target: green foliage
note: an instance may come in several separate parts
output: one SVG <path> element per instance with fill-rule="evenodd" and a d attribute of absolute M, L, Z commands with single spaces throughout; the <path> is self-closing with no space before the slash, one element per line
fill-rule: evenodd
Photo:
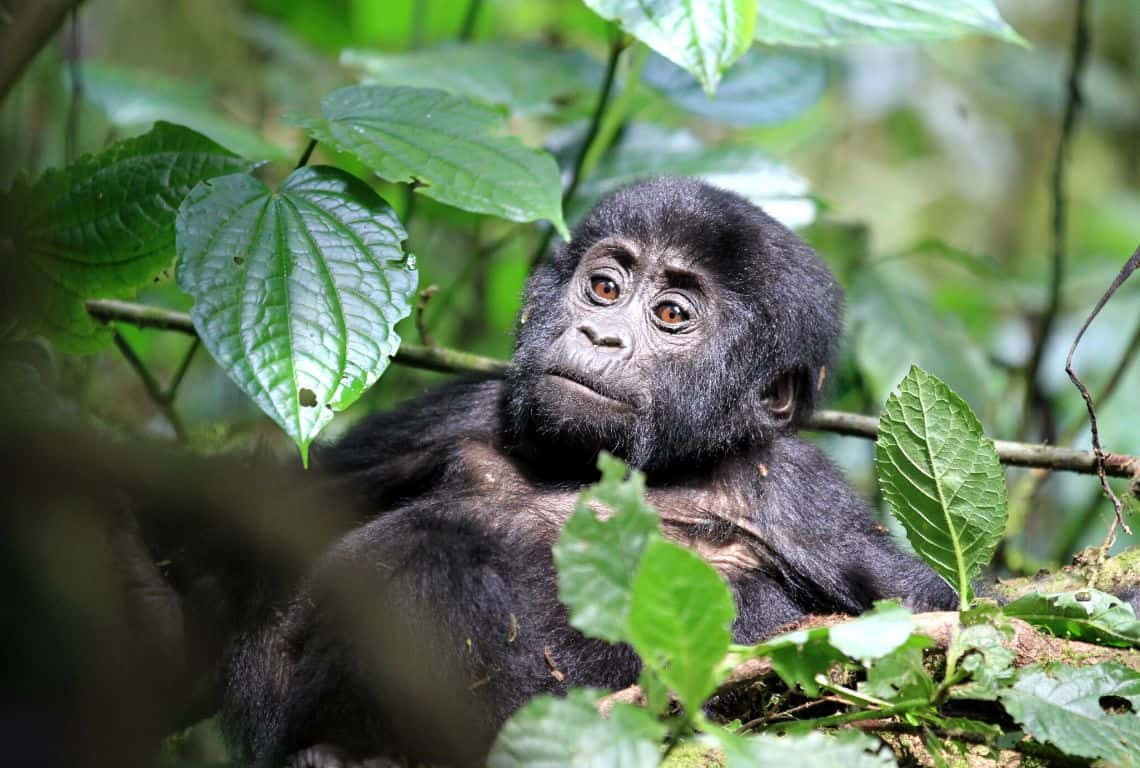
<path fill-rule="evenodd" d="M 729 648 L 735 609 L 731 593 L 717 572 L 696 554 L 677 544 L 659 539 L 649 543 L 642 555 L 633 583 L 630 605 L 628 638 L 646 665 L 654 669 L 662 682 L 674 691 L 687 711 L 696 713 L 719 681 L 718 668 Z"/>
<path fill-rule="evenodd" d="M 530 768 L 534 766 L 574 766 L 580 768 L 646 768 L 659 765 L 665 728 L 646 710 L 621 703 L 616 704 L 606 719 L 599 714 L 595 703 L 605 692 L 588 689 L 576 689 L 565 698 L 542 696 L 534 699 L 508 721 L 498 735 L 487 761 L 488 768 Z"/>
<path fill-rule="evenodd" d="M 1078 669 L 1057 664 L 1042 667 L 1034 666 L 1021 669 L 1012 687 L 1001 691 L 999 698 L 1006 711 L 1034 738 L 1053 745 L 1070 755 L 1103 759 L 1115 766 L 1140 766 L 1140 673 L 1117 664 L 1105 663 Z"/>
<path fill-rule="evenodd" d="M 117 67 L 107 62 L 83 61 L 81 71 L 83 96 L 102 110 L 113 125 L 124 128 L 134 128 L 161 121 L 176 123 L 197 131 L 244 157 L 267 160 L 283 160 L 286 156 L 285 151 L 235 120 L 218 113 L 204 90 L 175 79 L 153 73 Z"/>
<path fill-rule="evenodd" d="M 698 3 L 687 0 L 583 0 L 590 8 L 605 18 L 617 21 L 629 33 L 666 58 L 689 71 L 711 96 L 725 70 L 746 52 L 751 43 L 756 22 L 757 0 L 708 0 Z"/>
<path fill-rule="evenodd" d="M 348 407 L 380 376 L 400 344 L 393 326 L 409 313 L 417 277 L 411 257 L 405 258 L 401 244 L 407 235 L 389 206 L 365 183 L 333 167 L 298 168 L 275 192 L 247 175 L 232 175 L 201 184 L 185 199 L 178 216 L 178 284 L 196 299 L 191 317 L 204 344 L 225 372 L 296 442 L 306 463 L 309 444 L 336 412 Z"/>
<path fill-rule="evenodd" d="M 559 597 L 569 608 L 570 624 L 587 635 L 615 642 L 626 640 L 635 572 L 647 545 L 659 535 L 657 512 L 644 501 L 645 478 L 640 472 L 633 472 L 628 480 L 624 480 L 627 469 L 621 461 L 604 453 L 599 459 L 602 480 L 582 493 L 571 516 L 567 521 L 553 549 L 554 561 L 558 571 Z M 600 519 L 591 505 L 600 505 L 612 512 L 607 519 Z"/>
<path fill-rule="evenodd" d="M 1022 619 L 1039 628 L 1045 629 L 1059 637 L 1119 647 L 1140 646 L 1140 624 L 1131 605 L 1112 595 L 1093 589 L 1085 589 L 1076 592 L 1026 595 L 1006 605 L 1003 610 L 1006 615 Z"/>
<path fill-rule="evenodd" d="M 601 78 L 603 70 L 598 63 L 581 52 L 561 50 L 535 44 L 497 43 L 451 44 L 431 49 L 389 53 L 349 49 L 341 54 L 341 63 L 361 72 L 361 81 L 366 84 L 440 89 L 455 95 L 490 105 L 504 107 L 514 116 L 548 115 L 578 105 L 590 105 Z"/>
<path fill-rule="evenodd" d="M 752 48 L 726 74 L 711 99 L 691 75 L 662 56 L 654 55 L 648 59 L 642 75 L 645 83 L 688 112 L 719 122 L 736 125 L 766 125 L 795 118 L 818 102 L 826 89 L 829 68 L 823 58 L 799 52 Z"/>
<path fill-rule="evenodd" d="M 44 333 L 66 351 L 91 351 L 109 340 L 110 332 L 93 324 L 82 303 L 89 298 L 129 297 L 167 268 L 174 253 L 174 214 L 185 195 L 203 179 L 250 169 L 252 165 L 203 136 L 180 126 L 160 123 L 143 136 L 115 143 L 101 154 L 83 157 L 63 170 L 49 170 L 33 183 L 21 178 L 9 191 L 0 195 L 0 250 L 7 272 L 3 299 L 28 331 Z"/>
<path fill-rule="evenodd" d="M 955 688 L 951 694 L 956 698 L 992 701 L 996 699 L 999 689 L 1010 682 L 1014 675 L 1013 664 L 1016 656 L 1008 646 L 1013 634 L 1007 622 L 1003 622 L 999 614 L 965 626 L 955 634 L 947 651 L 947 666 L 951 669 L 960 669 L 969 675 L 969 681 Z"/>
<path fill-rule="evenodd" d="M 854 3 L 849 0 L 772 0 L 759 3 L 759 17 L 756 28 L 756 38 L 764 43 L 805 46 L 825 46 L 856 42 L 895 42 L 952 38 L 972 33 L 983 34 L 1011 42 L 1024 43 L 1022 39 L 1002 18 L 993 0 L 957 0 L 951 3 L 940 0 L 860 0 Z"/>
<path fill-rule="evenodd" d="M 890 768 L 897 765 L 891 753 L 877 739 L 855 731 L 849 731 L 834 736 L 828 736 L 817 732 L 779 737 L 764 735 L 748 738 L 736 736 L 720 739 L 728 761 L 728 768 L 752 768 L 756 766 L 795 766 L 799 768 Z"/>
<path fill-rule="evenodd" d="M 887 401 L 879 423 L 876 460 L 882 492 L 918 554 L 957 591 L 964 607 L 971 597 L 971 582 L 989 561 L 1004 529 L 1006 514 L 1006 489 L 1003 471 L 991 441 L 984 436 L 982 427 L 966 403 L 940 380 L 915 366 Z"/>
<path fill-rule="evenodd" d="M 354 155 L 381 178 L 388 181 L 413 183 L 417 192 L 457 208 L 523 222 L 547 218 L 565 238 L 569 238 L 561 212 L 561 188 L 557 165 L 547 153 L 529 148 L 505 133 L 505 122 L 499 113 L 437 90 L 404 87 L 350 86 L 330 93 L 322 102 L 323 118 L 294 117 L 294 122 L 307 128 L 312 138 Z"/>
<path fill-rule="evenodd" d="M 868 670 L 866 680 L 859 684 L 858 689 L 863 694 L 891 702 L 930 701 L 935 692 L 935 682 L 925 667 L 923 650 L 931 644 L 927 639 L 913 634 L 902 646 L 873 663 Z"/>

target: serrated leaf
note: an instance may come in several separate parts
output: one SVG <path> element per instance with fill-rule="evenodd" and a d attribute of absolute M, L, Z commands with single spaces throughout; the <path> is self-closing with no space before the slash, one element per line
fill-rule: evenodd
<path fill-rule="evenodd" d="M 1104 759 L 1113 765 L 1140 766 L 1140 673 L 1118 664 L 1104 663 L 1078 668 L 1055 664 L 1046 667 L 1034 666 L 1021 668 L 1013 687 L 1000 692 L 999 698 L 1007 712 L 1035 739 L 1049 743 L 1068 754 L 1083 757 Z M 1126 701 L 1130 711 L 1114 712 L 1113 699 Z"/>
<path fill-rule="evenodd" d="M 974 623 L 960 628 L 953 637 L 947 652 L 947 664 L 961 669 L 970 674 L 970 681 L 954 688 L 952 694 L 953 698 L 994 701 L 998 693 L 1014 676 L 1015 654 L 1008 646 L 1013 638 L 1013 629 L 1005 623 Z M 1005 621 L 998 617 L 999 622 Z"/>
<path fill-rule="evenodd" d="M 601 196 L 633 181 L 661 176 L 695 176 L 711 184 L 740 194 L 789 227 L 798 228 L 811 223 L 815 219 L 817 205 L 810 195 L 808 181 L 788 166 L 773 159 L 752 146 L 724 144 L 709 147 L 685 131 L 671 132 L 645 123 L 628 126 L 624 140 L 598 164 L 589 178 L 581 187 L 569 214 L 572 220 L 583 214 Z"/>
<path fill-rule="evenodd" d="M 924 665 L 924 650 L 932 645 L 930 639 L 913 634 L 902 646 L 874 661 L 868 669 L 866 679 L 858 684 L 858 690 L 868 695 L 893 702 L 927 700 L 932 698 L 935 687 L 934 681 Z"/>
<path fill-rule="evenodd" d="M 206 91 L 183 81 L 146 71 L 122 68 L 100 61 L 86 60 L 81 65 L 82 96 L 101 109 L 113 125 L 121 127 L 143 126 L 162 120 L 184 125 L 197 131 L 239 154 L 250 159 L 279 160 L 288 157 L 284 149 L 268 141 L 255 131 L 217 112 L 214 108 Z"/>
<path fill-rule="evenodd" d="M 202 180 L 250 169 L 252 165 L 205 137 L 181 126 L 158 122 L 147 134 L 114 144 L 101 154 L 84 156 L 67 168 L 49 170 L 33 183 L 19 179 L 10 191 L 0 194 L 0 254 L 8 271 L 4 303 L 27 331 L 46 334 L 68 352 L 91 351 L 110 339 L 110 331 L 93 323 L 82 304 L 86 298 L 127 298 L 170 266 L 174 255 L 176 210 L 187 193 Z"/>
<path fill-rule="evenodd" d="M 599 458 L 598 466 L 602 473 L 602 479 L 581 494 L 553 549 L 554 560 L 558 573 L 559 599 L 569 607 L 569 623 L 584 634 L 613 642 L 629 641 L 628 623 L 634 576 L 645 546 L 659 534 L 658 513 L 644 500 L 645 480 L 643 473 L 634 471 L 626 481 L 627 467 L 618 459 L 604 452 Z M 604 519 L 600 518 L 591 504 L 603 506 L 610 514 Z"/>
<path fill-rule="evenodd" d="M 941 0 L 766 0 L 760 3 L 755 37 L 764 43 L 816 47 L 861 42 L 895 42 L 954 38 L 969 34 L 981 34 L 1020 44 L 1025 42 L 1002 18 L 993 0 L 956 0 L 952 3 Z"/>
<path fill-rule="evenodd" d="M 1028 594 L 1008 604 L 1003 609 L 1006 615 L 1024 620 L 1036 627 L 1046 630 L 1059 637 L 1119 647 L 1140 646 L 1140 624 L 1131 605 L 1112 595 L 1093 589 L 1085 589 L 1074 592 L 1050 594 Z"/>
<path fill-rule="evenodd" d="M 391 208 L 370 187 L 345 172 L 330 167 L 306 167 L 294 171 L 274 193 L 260 181 L 246 175 L 232 175 L 201 184 L 186 198 L 178 214 L 178 284 L 196 299 L 191 315 L 200 338 L 220 366 L 297 444 L 305 461 L 309 444 L 336 412 L 353 403 L 382 373 L 401 342 L 393 326 L 409 314 L 418 276 L 401 250 L 406 234 Z"/>
<path fill-rule="evenodd" d="M 896 601 L 878 601 L 873 609 L 854 619 L 831 627 L 821 627 L 782 634 L 756 645 L 749 651 L 749 655 L 769 657 L 776 672 L 789 687 L 799 686 L 810 696 L 819 696 L 819 687 L 815 679 L 817 675 L 825 675 L 833 664 L 845 661 L 850 657 L 855 658 L 865 665 L 894 652 L 908 642 L 914 631 L 914 625 L 907 610 Z"/>
<path fill-rule="evenodd" d="M 888 399 L 879 422 L 879 435 L 876 445 L 876 465 L 882 491 L 895 517 L 901 522 L 915 551 L 957 591 L 964 606 L 971 598 L 971 582 L 983 566 L 988 563 L 1003 532 L 1007 515 L 1005 478 L 991 440 L 984 436 L 981 424 L 965 402 L 937 378 L 914 366 Z"/>
<path fill-rule="evenodd" d="M 581 52 L 557 49 L 535 44 L 523 44 L 499 41 L 492 43 L 456 44 L 396 53 L 356 50 L 343 51 L 340 58 L 342 64 L 361 72 L 361 82 L 365 84 L 434 88 L 487 104 L 506 107 L 514 115 L 524 116 L 548 114 L 575 104 L 591 103 L 602 76 L 602 66 Z"/>
<path fill-rule="evenodd" d="M 588 689 L 574 689 L 564 698 L 541 696 L 534 699 L 508 720 L 499 733 L 487 759 L 488 768 L 522 768 L 574 766 L 578 768 L 648 768 L 657 766 L 661 759 L 661 745 L 666 728 L 644 709 L 617 702 L 606 719 L 596 710 L 596 702 L 605 692 Z"/>
<path fill-rule="evenodd" d="M 756 22 L 757 0 L 705 0 L 699 3 L 688 0 L 585 0 L 586 5 L 604 18 L 616 21 L 629 33 L 666 58 L 689 71 L 701 84 L 707 93 L 712 94 L 723 72 L 746 51 L 751 44 Z"/>
<path fill-rule="evenodd" d="M 352 86 L 333 91 L 322 102 L 323 119 L 293 116 L 290 121 L 306 128 L 312 138 L 355 156 L 381 178 L 391 182 L 416 183 L 416 191 L 450 206 L 520 222 L 548 219 L 565 239 L 570 239 L 562 216 L 560 175 L 556 162 L 547 152 L 529 148 L 508 134 L 504 117 L 492 109 L 472 103 L 439 90 L 404 87 Z"/>
<path fill-rule="evenodd" d="M 732 638 L 731 626 L 736 614 L 731 592 L 716 570 L 692 551 L 672 542 L 658 539 L 647 544 L 634 578 L 629 617 L 629 639 L 644 663 L 654 669 L 662 681 L 674 691 L 689 713 L 697 712 L 718 683 L 716 671 L 728 650 Z"/>
<path fill-rule="evenodd" d="M 813 106 L 825 92 L 828 76 L 827 62 L 822 58 L 801 52 L 753 48 L 725 73 L 714 97 L 710 97 L 689 73 L 656 53 L 648 59 L 642 73 L 642 81 L 688 112 L 721 122 L 736 125 L 764 125 L 790 120 Z"/>
<path fill-rule="evenodd" d="M 833 736 L 816 731 L 802 734 L 778 736 L 763 734 L 756 736 L 743 736 L 719 728 L 714 733 L 727 758 L 727 768 L 754 768 L 758 766 L 794 766 L 798 768 L 892 768 L 898 765 L 889 749 L 874 737 L 855 731 L 846 731 Z"/>

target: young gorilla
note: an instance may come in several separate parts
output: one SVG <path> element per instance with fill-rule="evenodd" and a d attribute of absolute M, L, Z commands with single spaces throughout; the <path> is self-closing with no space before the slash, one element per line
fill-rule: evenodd
<path fill-rule="evenodd" d="M 880 598 L 901 597 L 916 610 L 954 607 L 955 595 L 929 568 L 898 550 L 823 454 L 792 434 L 798 421 L 809 411 L 840 331 L 841 290 L 819 257 L 790 231 L 738 196 L 691 180 L 661 179 L 622 189 L 600 202 L 528 284 L 515 355 L 506 380 L 458 384 L 369 420 L 317 457 L 324 470 L 348 482 L 375 516 L 340 540 L 317 564 L 299 595 L 250 625 L 228 658 L 226 719 L 257 765 L 334 766 L 379 755 L 457 762 L 479 759 L 503 720 L 534 695 L 586 685 L 615 688 L 635 683 L 640 665 L 631 649 L 588 639 L 571 628 L 557 594 L 551 548 L 581 489 L 597 479 L 596 455 L 606 449 L 647 472 L 650 501 L 660 510 L 666 535 L 699 551 L 733 587 L 737 605 L 734 639 L 747 644 L 808 613 L 861 612 Z"/>

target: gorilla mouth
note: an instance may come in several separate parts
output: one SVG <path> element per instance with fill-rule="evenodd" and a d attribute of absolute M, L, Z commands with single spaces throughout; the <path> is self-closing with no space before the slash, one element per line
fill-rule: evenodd
<path fill-rule="evenodd" d="M 567 386 L 573 390 L 592 398 L 605 400 L 610 404 L 615 404 L 627 409 L 634 409 L 638 406 L 629 399 L 617 396 L 614 392 L 592 380 L 573 371 L 557 368 L 553 368 L 546 372 L 547 377 L 558 381 L 560 386 Z"/>

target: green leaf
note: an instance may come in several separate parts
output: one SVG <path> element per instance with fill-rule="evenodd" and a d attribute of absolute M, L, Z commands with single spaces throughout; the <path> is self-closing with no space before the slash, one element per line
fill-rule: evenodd
<path fill-rule="evenodd" d="M 1007 712 L 1035 739 L 1049 743 L 1068 754 L 1082 757 L 1103 759 L 1114 765 L 1140 766 L 1140 682 L 1140 673 L 1113 662 L 1078 668 L 1057 665 L 1022 667 L 1012 688 L 1003 691 L 998 695 Z"/>
<path fill-rule="evenodd" d="M 689 713 L 698 712 L 705 699 L 717 685 L 717 669 L 727 652 L 732 639 L 731 628 L 736 613 L 731 592 L 717 571 L 692 551 L 672 542 L 659 539 L 650 542 L 644 552 L 634 580 L 629 617 L 629 635 L 631 643 L 646 665 L 653 668 L 663 682 L 671 688 Z"/>
<path fill-rule="evenodd" d="M 600 162 L 586 182 L 581 186 L 570 214 L 572 221 L 581 215 L 601 196 L 633 181 L 665 175 L 696 176 L 711 184 L 740 194 L 786 225 L 794 228 L 808 225 L 816 216 L 816 204 L 809 194 L 809 182 L 786 165 L 747 145 L 722 144 L 707 147 L 691 134 L 682 131 L 670 132 L 648 124 L 636 124 L 626 128 L 626 138 Z"/>
<path fill-rule="evenodd" d="M 790 120 L 813 106 L 822 96 L 826 88 L 828 76 L 827 64 L 823 58 L 799 52 L 752 48 L 725 75 L 718 87 L 715 97 L 710 98 L 688 72 L 658 54 L 649 57 L 642 74 L 642 81 L 661 93 L 672 102 L 691 113 L 714 120 L 735 125 L 764 125 Z"/>
<path fill-rule="evenodd" d="M 868 695 L 892 702 L 913 701 L 932 698 L 936 685 L 923 664 L 923 651 L 932 644 L 928 639 L 914 634 L 899 648 L 875 661 L 868 670 L 866 680 L 859 683 L 858 690 Z"/>
<path fill-rule="evenodd" d="M 661 743 L 665 735 L 665 727 L 646 711 L 628 704 L 617 703 L 606 719 L 596 710 L 596 702 L 605 692 L 588 689 L 574 689 L 564 698 L 541 696 L 534 699 L 508 720 L 499 733 L 487 759 L 488 768 L 533 768 L 571 766 L 578 768 L 648 768 L 657 766 L 661 759 Z"/>
<path fill-rule="evenodd" d="M 749 651 L 749 655 L 769 657 L 776 672 L 789 687 L 799 686 L 810 696 L 819 696 L 819 687 L 815 679 L 817 675 L 825 675 L 833 664 L 845 661 L 850 657 L 856 658 L 865 665 L 894 652 L 908 642 L 915 629 L 909 613 L 896 601 L 879 601 L 872 610 L 853 620 L 831 627 L 820 627 L 808 630 L 799 630 L 777 636 L 755 646 Z"/>
<path fill-rule="evenodd" d="M 964 606 L 971 598 L 971 582 L 983 565 L 987 564 L 1003 532 L 1007 514 L 1005 478 L 992 443 L 968 405 L 940 380 L 915 365 L 888 399 L 880 419 L 875 461 L 882 491 L 896 518 L 902 523 L 916 552 L 957 591 Z"/>
<path fill-rule="evenodd" d="M 766 0 L 760 3 L 755 37 L 764 43 L 815 47 L 860 42 L 896 42 L 954 38 L 969 34 L 981 34 L 1020 44 L 1026 43 L 1003 19 L 992 0 L 871 0 Z"/>
<path fill-rule="evenodd" d="M 1076 592 L 1026 595 L 1006 605 L 1003 610 L 1007 616 L 1023 619 L 1035 627 L 1047 630 L 1059 637 L 1119 647 L 1140 646 L 1140 624 L 1131 605 L 1112 595 L 1093 589 L 1085 589 Z"/>
<path fill-rule="evenodd" d="M 218 113 L 214 108 L 207 92 L 182 81 L 145 71 L 121 68 L 102 62 L 89 60 L 82 63 L 83 96 L 104 112 L 111 123 L 120 127 L 142 126 L 163 120 L 187 126 L 211 138 L 220 144 L 247 158 L 267 160 L 283 160 L 289 155 L 284 149 L 266 140 L 255 131 Z"/>
<path fill-rule="evenodd" d="M 92 322 L 83 305 L 86 298 L 132 297 L 138 287 L 150 282 L 172 263 L 175 243 L 175 212 L 186 194 L 202 180 L 250 169 L 252 164 L 239 158 L 207 138 L 185 128 L 161 122 L 145 135 L 116 143 L 98 155 L 83 157 L 67 168 L 49 170 L 33 183 L 19 178 L 10 191 L 0 194 L 0 253 L 7 270 L 3 302 L 29 332 L 46 334 L 64 349 L 73 352 L 91 351 L 110 339 L 110 331 Z"/>
<path fill-rule="evenodd" d="M 604 452 L 597 462 L 603 478 L 581 494 L 553 549 L 554 561 L 558 572 L 559 598 L 569 607 L 570 624 L 584 634 L 613 642 L 629 641 L 628 622 L 635 572 L 647 544 L 659 535 L 658 513 L 644 500 L 645 480 L 643 473 L 634 471 L 626 481 L 627 467 L 618 459 Z M 592 507 L 596 503 L 611 513 L 601 520 Z"/>
<path fill-rule="evenodd" d="M 1015 653 L 1008 647 L 1013 635 L 1012 628 L 1005 624 L 977 623 L 962 627 L 954 634 L 947 653 L 948 666 L 961 668 L 971 676 L 969 682 L 955 687 L 952 692 L 953 698 L 992 701 L 996 699 L 998 693 L 1014 676 Z"/>
<path fill-rule="evenodd" d="M 591 104 L 602 77 L 602 66 L 579 51 L 561 50 L 535 44 L 499 43 L 457 44 L 397 53 L 351 50 L 341 52 L 341 64 L 361 71 L 361 83 L 438 89 L 490 105 L 507 107 L 513 115 L 524 116 L 549 114 L 575 104 Z"/>
<path fill-rule="evenodd" d="M 306 167 L 294 171 L 274 193 L 260 181 L 246 175 L 232 175 L 201 184 L 185 199 L 178 216 L 178 285 L 196 299 L 191 318 L 206 347 L 229 376 L 296 442 L 306 463 L 309 444 L 334 415 L 354 402 L 382 373 L 401 342 L 393 327 L 408 314 L 418 275 L 400 246 L 406 235 L 392 209 L 363 182 L 336 168 Z"/>
<path fill-rule="evenodd" d="M 700 3 L 689 0 L 585 0 L 586 5 L 604 18 L 619 22 L 626 31 L 666 58 L 689 71 L 711 96 L 723 72 L 746 51 L 751 44 L 756 22 L 757 0 L 704 0 Z"/>
<path fill-rule="evenodd" d="M 891 768 L 898 765 L 891 753 L 878 739 L 856 731 L 848 731 L 832 736 L 815 731 L 799 735 L 774 736 L 765 734 L 747 737 L 721 730 L 714 733 L 727 758 L 727 768 L 754 768 L 758 766 L 794 766 L 798 768 Z"/>
<path fill-rule="evenodd" d="M 565 239 L 569 239 L 561 208 L 561 184 L 557 164 L 547 152 L 531 149 L 507 134 L 505 119 L 493 109 L 476 105 L 439 90 L 377 86 L 351 86 L 334 91 L 322 101 L 323 118 L 292 117 L 292 122 L 307 128 L 312 138 L 355 156 L 386 181 L 414 183 L 419 193 L 464 210 L 489 214 L 520 223 L 547 218 Z"/>

